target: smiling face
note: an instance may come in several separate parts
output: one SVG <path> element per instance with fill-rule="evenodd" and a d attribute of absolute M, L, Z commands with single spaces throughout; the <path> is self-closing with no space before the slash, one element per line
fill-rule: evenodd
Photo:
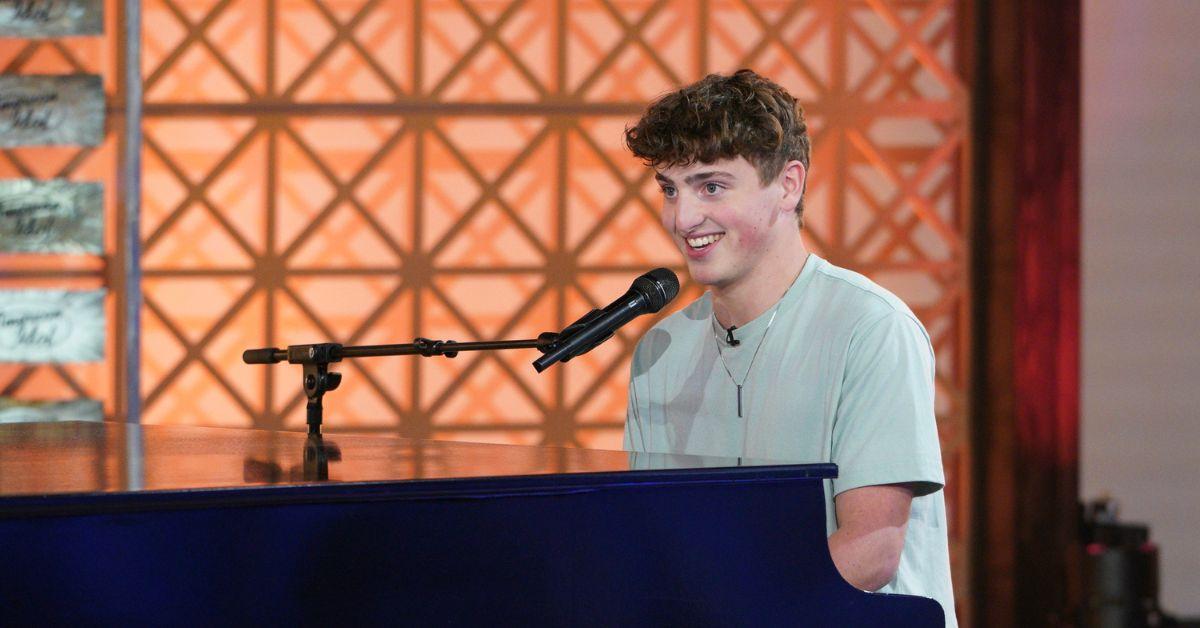
<path fill-rule="evenodd" d="M 662 223 L 685 256 L 692 278 L 723 293 L 773 275 L 775 262 L 787 259 L 800 244 L 795 208 L 803 181 L 803 166 L 798 162 L 790 162 L 779 175 L 763 186 L 754 166 L 742 156 L 709 163 L 695 163 L 667 168 L 655 173 L 663 194 Z"/>

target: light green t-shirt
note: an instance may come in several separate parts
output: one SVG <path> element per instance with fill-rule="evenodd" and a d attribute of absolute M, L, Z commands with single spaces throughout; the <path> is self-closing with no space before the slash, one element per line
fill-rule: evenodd
<path fill-rule="evenodd" d="M 933 597 L 943 605 L 949 626 L 956 626 L 949 566 L 943 471 L 934 410 L 934 355 L 924 327 L 901 300 L 866 278 L 810 254 L 801 273 L 777 305 L 734 332 L 741 345 L 730 347 L 713 315 L 710 293 L 651 328 L 638 344 L 632 364 L 624 447 L 630 451 L 737 457 L 804 463 L 833 462 L 839 466 L 839 478 L 826 482 L 827 533 L 837 529 L 833 497 L 847 490 L 864 486 L 905 483 L 915 492 L 897 576 L 879 591 Z M 737 379 L 742 385 L 742 418 L 738 418 Z M 733 378 L 721 364 L 721 354 Z"/>

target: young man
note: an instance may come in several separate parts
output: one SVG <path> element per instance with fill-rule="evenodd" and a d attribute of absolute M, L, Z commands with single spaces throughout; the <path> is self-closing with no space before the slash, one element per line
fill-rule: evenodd
<path fill-rule="evenodd" d="M 685 256 L 692 279 L 710 288 L 702 297 L 654 327 L 640 340 L 632 364 L 625 446 L 630 451 L 692 454 L 838 464 L 840 477 L 826 484 L 826 508 L 831 556 L 843 577 L 859 589 L 930 596 L 943 604 L 949 626 L 956 625 L 949 568 L 941 457 L 934 412 L 934 353 L 924 327 L 901 300 L 863 276 L 835 266 L 805 250 L 800 233 L 810 146 L 802 109 L 783 88 L 747 69 L 728 76 L 713 75 L 659 99 L 626 134 L 627 146 L 652 169 L 662 190 L 662 224 Z"/>

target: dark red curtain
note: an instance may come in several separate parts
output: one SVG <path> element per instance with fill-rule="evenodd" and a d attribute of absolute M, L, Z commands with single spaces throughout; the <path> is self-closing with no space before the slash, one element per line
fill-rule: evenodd
<path fill-rule="evenodd" d="M 1077 521 L 1079 404 L 1080 6 L 1078 1 L 1014 0 L 976 3 L 979 63 L 976 79 L 977 228 L 976 235 L 977 336 L 975 406 L 978 497 L 975 572 L 976 625 L 1071 625 L 1077 604 Z"/>

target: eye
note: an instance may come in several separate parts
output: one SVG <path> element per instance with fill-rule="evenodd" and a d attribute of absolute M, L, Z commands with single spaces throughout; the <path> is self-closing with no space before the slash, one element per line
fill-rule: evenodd
<path fill-rule="evenodd" d="M 704 189 L 705 194 L 714 195 L 720 192 L 722 187 L 716 183 L 710 182 L 704 184 Z"/>
<path fill-rule="evenodd" d="M 664 185 L 662 188 L 662 192 L 665 197 L 669 199 L 675 198 L 677 194 L 677 190 L 674 186 Z"/>

